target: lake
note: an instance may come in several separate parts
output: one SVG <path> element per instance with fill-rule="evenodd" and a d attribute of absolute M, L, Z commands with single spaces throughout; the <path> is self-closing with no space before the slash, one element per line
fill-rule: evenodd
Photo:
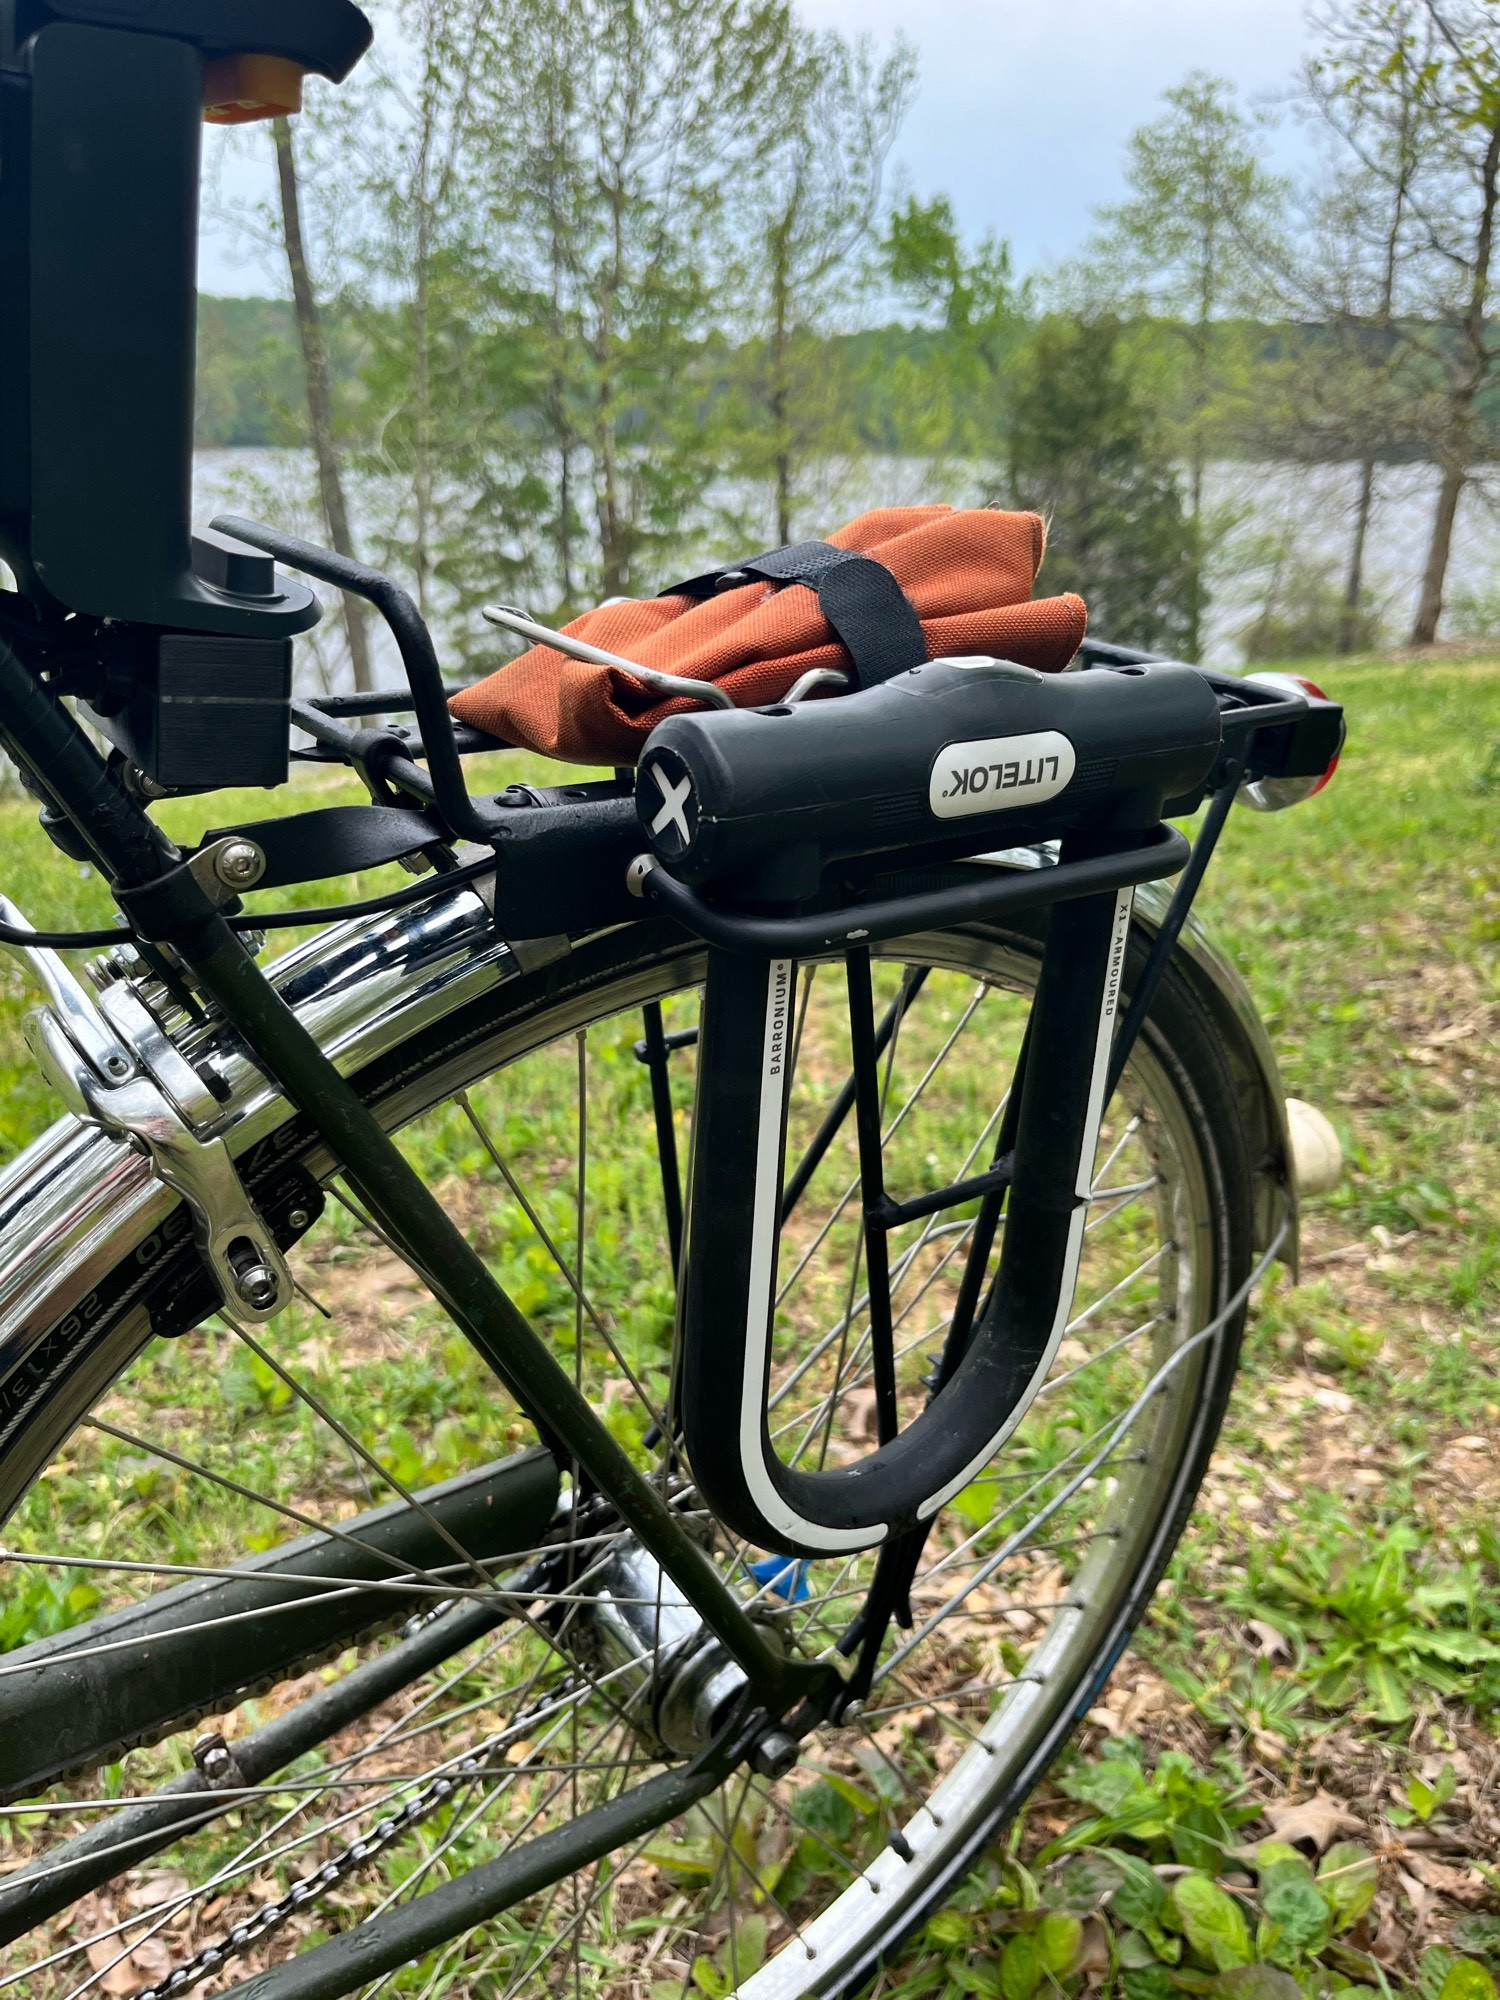
<path fill-rule="evenodd" d="M 1216 561 L 1205 647 L 1206 664 L 1231 667 L 1242 663 L 1241 633 L 1262 609 L 1277 579 L 1299 563 L 1341 582 L 1357 488 L 1357 467 L 1224 463 L 1210 469 L 1208 505 L 1233 520 Z M 1401 644 L 1409 629 L 1423 573 L 1437 476 L 1432 467 L 1413 465 L 1380 468 L 1367 563 L 1367 584 L 1388 643 Z M 226 508 L 253 514 L 320 540 L 311 457 L 300 451 L 217 450 L 200 453 L 196 462 L 196 519 Z M 877 458 L 830 467 L 807 517 L 796 524 L 798 537 L 814 535 L 871 506 L 942 500 L 972 505 L 975 487 L 962 468 L 925 466 L 914 460 Z M 1450 569 L 1445 633 L 1469 637 L 1480 624 L 1500 631 L 1500 512 L 1489 496 L 1500 488 L 1493 480 L 1475 483 L 1463 498 Z M 304 684 L 310 689 L 342 686 L 347 669 L 336 621 L 329 621 L 302 650 Z M 756 497 L 727 489 L 708 503 Z M 382 664 L 394 672 L 393 653 Z"/>

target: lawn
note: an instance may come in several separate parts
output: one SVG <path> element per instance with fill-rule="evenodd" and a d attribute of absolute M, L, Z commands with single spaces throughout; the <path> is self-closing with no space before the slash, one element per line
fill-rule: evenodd
<path fill-rule="evenodd" d="M 973 1992 L 1016 2000 L 1108 1986 L 1134 2000 L 1212 1991 L 1229 2000 L 1289 2000 L 1346 1987 L 1439 2000 L 1491 2000 L 1500 1958 L 1500 1749 L 1492 1735 L 1500 1688 L 1500 1390 L 1494 1365 L 1500 1261 L 1500 904 L 1495 826 L 1500 805 L 1500 665 L 1477 661 L 1311 668 L 1350 708 L 1351 742 L 1336 782 L 1318 801 L 1285 816 L 1235 815 L 1200 909 L 1242 969 L 1271 1028 L 1289 1088 L 1333 1117 L 1349 1160 L 1343 1187 L 1306 1208 L 1301 1287 L 1280 1276 L 1253 1315 L 1243 1376 L 1202 1503 L 1146 1628 L 1092 1711 L 1078 1753 L 879 1989 L 884 1993 Z M 0 807 L 4 889 L 39 926 L 106 923 L 109 906 L 97 882 L 45 845 L 25 805 Z M 17 964 L 0 979 L 0 1147 L 8 1157 L 55 1115 L 18 1033 L 32 995 Z M 265 794 L 211 801 L 212 823 L 265 815 Z M 180 802 L 165 813 L 174 833 L 197 837 L 206 809 Z M 359 796 L 353 784 L 319 779 L 316 804 Z M 459 1133 L 439 1137 L 444 1172 L 460 1173 Z M 426 1447 L 442 1411 L 412 1417 Z M 405 881 L 394 873 L 349 885 L 365 892 Z M 277 799 L 286 808 L 311 802 L 301 787 Z"/>

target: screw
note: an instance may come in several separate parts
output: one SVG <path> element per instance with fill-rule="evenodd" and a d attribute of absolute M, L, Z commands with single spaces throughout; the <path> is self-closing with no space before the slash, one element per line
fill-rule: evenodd
<path fill-rule="evenodd" d="M 228 1260 L 237 1294 L 243 1303 L 258 1311 L 267 1311 L 278 1303 L 280 1284 L 277 1274 L 249 1238 L 238 1241 L 231 1249 Z"/>
<path fill-rule="evenodd" d="M 122 1055 L 113 1055 L 105 1057 L 104 1064 L 105 1070 L 110 1077 L 123 1080 L 131 1075 L 130 1061 Z"/>
<path fill-rule="evenodd" d="M 237 889 L 251 888 L 261 879 L 266 867 L 266 856 L 254 843 L 247 841 L 233 841 L 224 847 L 215 860 L 215 871 L 224 885 Z"/>
<path fill-rule="evenodd" d="M 299 1207 L 292 1210 L 287 1217 L 288 1226 L 294 1230 L 304 1230 L 310 1225 L 311 1219 L 310 1213 L 305 1209 Z"/>
<path fill-rule="evenodd" d="M 760 1739 L 751 1754 L 751 1764 L 757 1775 L 773 1780 L 786 1776 L 798 1761 L 799 1747 L 795 1739 L 781 1729 L 772 1729 Z"/>

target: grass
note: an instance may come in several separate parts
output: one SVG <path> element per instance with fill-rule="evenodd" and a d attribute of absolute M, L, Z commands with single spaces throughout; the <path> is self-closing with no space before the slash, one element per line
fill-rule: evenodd
<path fill-rule="evenodd" d="M 885 1994 L 980 1992 L 1012 2000 L 1104 1989 L 1138 2000 L 1211 1990 L 1229 2000 L 1289 2000 L 1352 1988 L 1438 2000 L 1491 2000 L 1500 1951 L 1492 1860 L 1500 1841 L 1493 1720 L 1500 1694 L 1500 1393 L 1494 1369 L 1500 1278 L 1500 912 L 1495 826 L 1500 814 L 1500 665 L 1317 666 L 1312 669 L 1349 707 L 1352 739 L 1337 781 L 1319 800 L 1283 817 L 1236 814 L 1199 910 L 1245 974 L 1278 1048 L 1288 1087 L 1335 1119 L 1350 1167 L 1340 1190 L 1307 1206 L 1301 1287 L 1278 1279 L 1252 1321 L 1244 1371 L 1210 1480 L 1147 1627 L 1092 1711 L 1078 1754 L 882 1983 Z M 350 1413 L 373 1450 L 403 1478 L 438 1478 L 472 1459 L 485 1420 L 471 1355 L 440 1332 L 426 1355 L 387 1352 L 363 1287 L 391 1283 L 338 1214 L 325 1229 L 319 1279 L 365 1328 L 365 1397 Z M 320 1446 L 276 1377 L 219 1336 L 166 1347 L 151 1392 L 162 1410 L 189 1404 L 194 1370 L 218 1371 L 244 1453 L 268 1452 L 295 1490 L 319 1471 Z M 118 1508 L 167 1555 L 188 1556 L 203 1532 L 162 1461 L 106 1452 L 96 1437 L 58 1463 L 46 1506 L 102 1544 Z M 599 1285 L 618 1299 L 627 1356 L 654 1395 L 663 1389 L 671 1296 L 631 1264 L 631 1234 L 652 1227 L 622 1163 L 595 1196 L 610 1224 L 589 1247 Z M 98 884 L 45 845 L 26 806 L 0 806 L 1 886 L 39 926 L 107 923 L 110 904 Z M 15 1152 L 56 1114 L 18 1035 L 31 994 L 17 965 L 0 979 L 0 1151 Z M 475 1214 L 483 1249 L 523 1304 L 567 1346 L 572 1300 L 531 1236 Z M 503 1149 L 544 1161 L 567 1152 L 571 1087 L 565 1050 L 549 1060 L 546 1101 L 492 1107 Z M 644 1110 L 644 1077 L 622 1045 L 595 1047 L 590 1116 L 621 1127 Z M 486 1162 L 458 1114 L 444 1114 L 424 1134 L 424 1166 L 456 1199 Z M 310 1318 L 297 1353 L 314 1377 L 338 1379 L 340 1358 Z M 11 1606 L 33 1632 L 89 1613 L 83 1601 Z M 543 1219 L 569 1242 L 571 1186 L 552 1175 Z M 212 800 L 213 824 L 266 815 L 266 794 Z M 185 838 L 207 825 L 204 806 L 179 802 L 164 817 Z M 364 1506 L 357 1468 L 342 1467 L 339 1506 Z M 819 1809 L 858 1817 L 867 1807 L 834 1787 Z M 316 804 L 360 796 L 351 782 L 318 780 Z M 722 1964 L 693 1974 L 700 1993 L 728 1983 Z M 363 894 L 407 880 L 391 871 L 347 886 Z M 270 800 L 271 811 L 312 803 L 300 787 Z M 1278 1815 L 1312 1799 L 1317 1809 L 1289 1825 Z"/>

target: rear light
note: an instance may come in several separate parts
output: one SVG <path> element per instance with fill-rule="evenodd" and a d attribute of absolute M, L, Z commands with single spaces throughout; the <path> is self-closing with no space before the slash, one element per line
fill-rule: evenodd
<path fill-rule="evenodd" d="M 302 107 L 305 72 L 301 64 L 283 57 L 264 54 L 238 54 L 210 60 L 206 66 L 204 85 L 204 118 L 208 123 L 231 125 L 296 114 Z"/>
<path fill-rule="evenodd" d="M 1241 785 L 1237 801 L 1255 810 L 1265 812 L 1281 811 L 1310 799 L 1325 788 L 1337 770 L 1342 749 L 1336 751 L 1321 774 L 1259 778 Z M 1304 676 L 1275 673 L 1258 673 L 1244 677 L 1253 683 L 1284 692 L 1306 695 L 1320 702 L 1330 699 L 1315 682 Z"/>

